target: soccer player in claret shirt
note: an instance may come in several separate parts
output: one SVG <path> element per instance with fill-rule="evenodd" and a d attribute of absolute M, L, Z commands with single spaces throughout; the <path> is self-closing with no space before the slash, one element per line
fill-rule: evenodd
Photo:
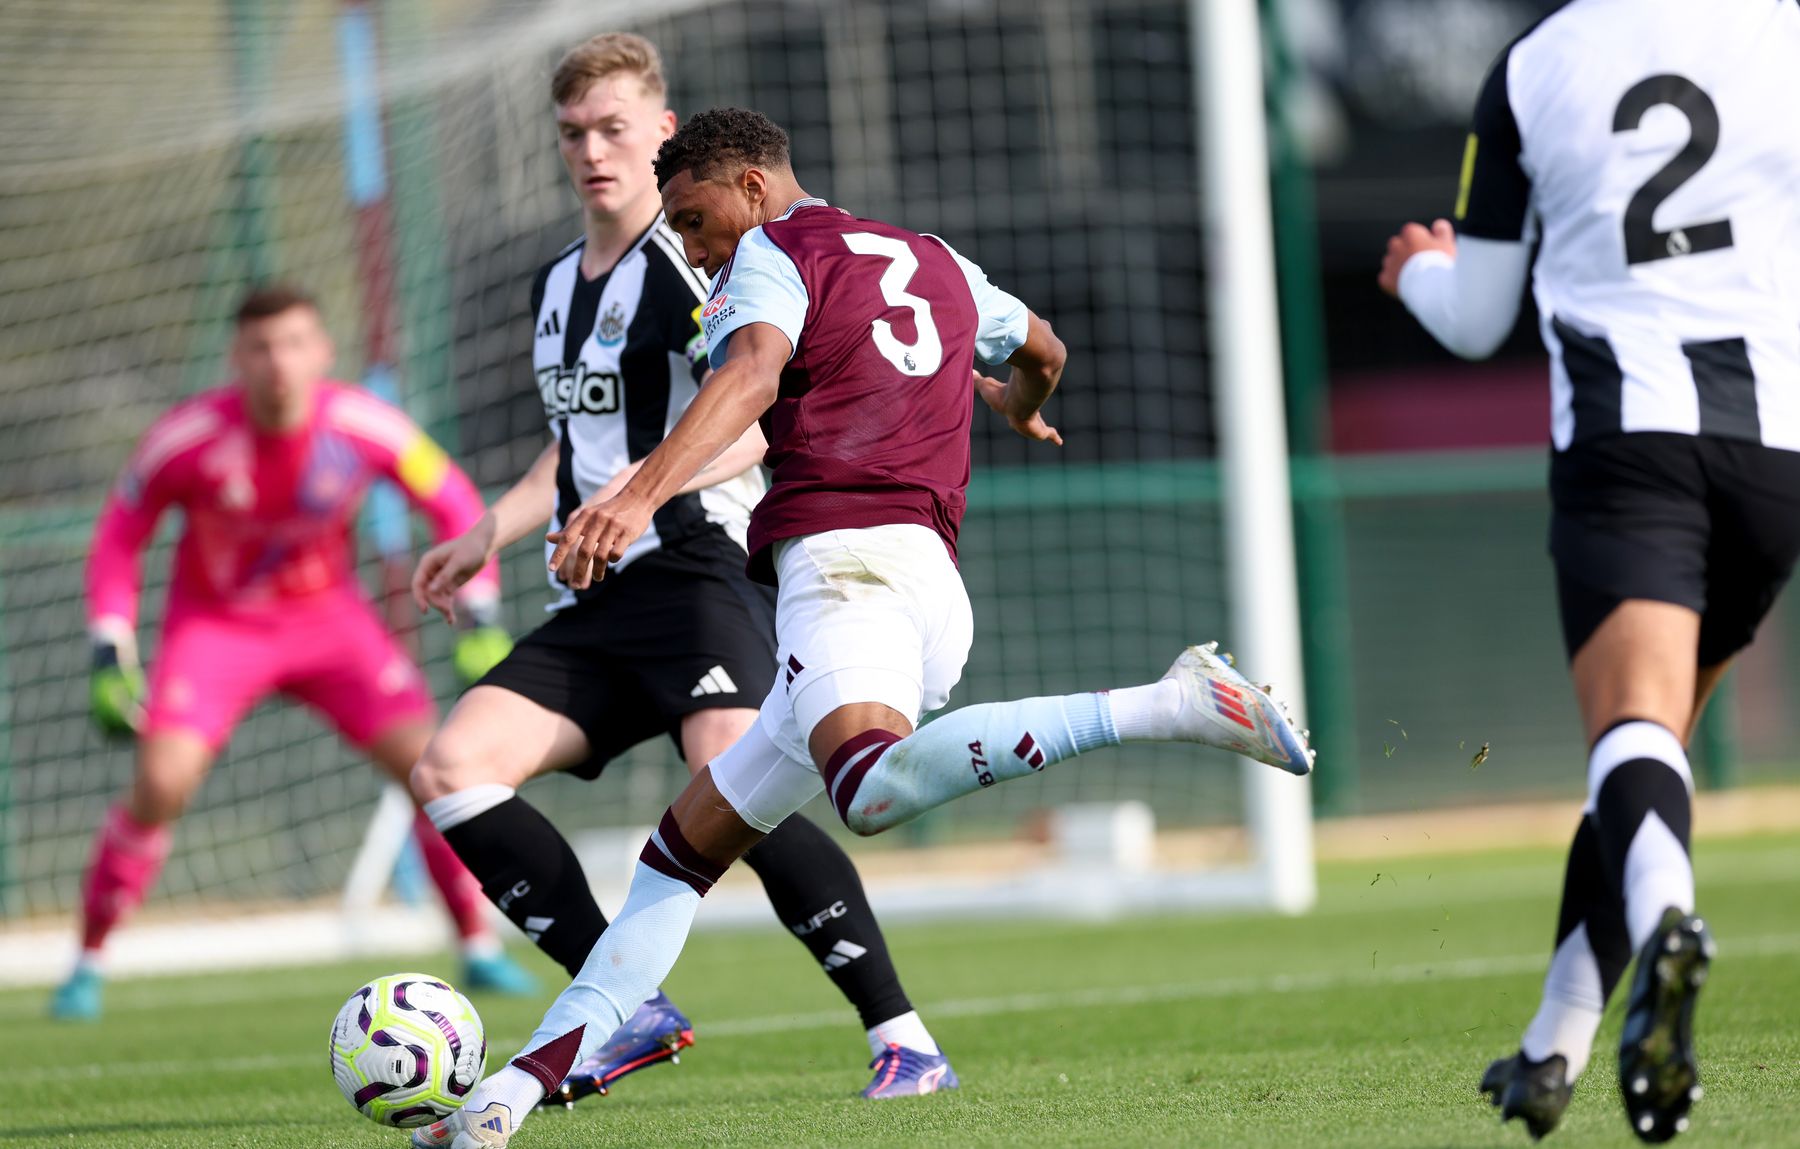
<path fill-rule="evenodd" d="M 1570 673 L 1588 741 L 1586 802 L 1572 839 L 1553 949 L 1539 1007 L 1514 1054 L 1492 1062 L 1479 1084 L 1506 1120 L 1520 1119 L 1535 1139 L 1555 1129 L 1590 1058 L 1607 1001 L 1637 953 L 1618 1049 L 1618 1081 L 1625 1114 L 1640 1140 L 1663 1143 L 1683 1132 L 1702 1093 L 1693 1037 L 1694 1010 L 1714 952 L 1689 857 L 1693 778 L 1685 749 L 1714 687 L 1752 637 L 1800 558 L 1800 143 L 1788 112 L 1800 95 L 1800 5 L 1742 0 L 1593 0 L 1559 6 L 1504 49 L 1482 86 L 1466 151 L 1455 223 L 1408 224 L 1391 239 L 1379 278 L 1446 348 L 1471 359 L 1490 355 L 1513 328 L 1529 277 L 1551 366 L 1550 545 Z"/>
<path fill-rule="evenodd" d="M 510 919 L 574 976 L 608 925 L 564 836 L 516 789 L 532 778 L 562 770 L 591 781 L 630 747 L 667 734 L 695 772 L 753 727 L 776 673 L 774 592 L 745 576 L 745 532 L 765 485 L 757 465 L 765 446 L 760 430 L 750 427 L 687 481 L 603 581 L 577 587 L 551 573 L 552 616 L 460 700 L 413 773 L 414 795 Z M 449 611 L 455 586 L 486 567 L 501 549 L 551 523 L 553 531 L 622 488 L 693 398 L 707 366 L 698 318 L 707 290 L 664 222 L 652 162 L 675 127 L 657 49 L 642 36 L 609 32 L 571 48 L 550 77 L 561 155 L 583 210 L 584 236 L 547 263 L 533 283 L 534 367 L 551 439 L 530 471 L 466 534 L 425 554 L 414 577 L 417 598 Z M 851 859 L 821 827 L 796 813 L 745 855 L 775 909 L 858 1012 L 876 1060 L 894 1043 L 917 1051 L 906 1073 L 878 1071 L 862 1095 L 878 1100 L 954 1087 L 956 1076 L 905 994 Z M 621 1029 L 572 1068 L 554 1099 L 569 1102 L 606 1089 L 623 1074 L 667 1060 L 693 1039 L 690 1022 L 665 995 L 656 992 Z"/>
<path fill-rule="evenodd" d="M 334 351 L 315 304 L 299 291 L 277 286 L 252 292 L 240 306 L 230 355 L 237 381 L 183 402 L 160 418 L 142 438 L 99 516 L 87 571 L 87 613 L 94 658 L 91 698 L 95 720 L 108 734 L 137 735 L 134 783 L 101 826 L 82 890 L 82 942 L 77 967 L 51 1000 L 53 1016 L 91 1020 L 102 1010 L 102 946 L 120 919 L 142 902 L 169 852 L 171 826 L 201 784 L 239 718 L 274 692 L 311 705 L 388 775 L 403 782 L 432 734 L 434 705 L 419 670 L 384 627 L 355 581 L 351 531 L 363 494 L 377 477 L 395 481 L 444 539 L 465 529 L 482 513 L 479 494 L 441 449 L 401 412 L 357 388 L 326 379 Z M 455 921 L 465 956 L 463 987 L 529 993 L 533 980 L 506 957 L 489 925 L 479 885 L 421 813 L 414 823 L 427 867 Z M 185 518 L 146 697 L 135 651 L 141 553 L 162 514 L 174 506 Z M 507 636 L 494 625 L 498 573 L 488 568 L 464 590 L 464 613 L 475 624 L 457 639 L 458 672 L 477 677 L 506 650 Z"/>
<path fill-rule="evenodd" d="M 1160 682 L 1106 692 L 967 706 L 915 729 L 921 713 L 944 705 L 972 643 L 971 608 L 954 561 L 969 469 L 973 389 L 1027 439 L 1061 442 L 1040 411 L 1061 376 L 1065 351 L 1048 326 L 940 240 L 850 214 L 804 193 L 790 167 L 786 133 L 757 112 L 718 108 L 694 117 L 661 147 L 655 166 L 665 214 L 692 262 L 715 276 L 703 317 L 714 374 L 667 437 L 613 499 L 581 508 L 555 535 L 551 563 L 575 589 L 591 585 L 647 529 L 658 507 L 760 419 L 773 485 L 750 520 L 750 574 L 777 587 L 778 678 L 753 727 L 696 775 L 645 845 L 625 906 L 520 1055 L 479 1086 L 459 1113 L 414 1133 L 414 1146 L 498 1147 L 586 1051 L 603 1043 L 672 968 L 702 897 L 732 862 L 822 790 L 854 833 L 874 834 L 995 783 L 1032 775 L 1085 751 L 1130 740 L 1186 741 L 1224 747 L 1303 775 L 1313 756 L 1279 706 L 1208 648 L 1188 648 Z M 1005 384 L 971 371 L 976 357 L 1013 368 Z M 899 1073 L 914 1051 L 892 1048 L 887 1063 Z"/>

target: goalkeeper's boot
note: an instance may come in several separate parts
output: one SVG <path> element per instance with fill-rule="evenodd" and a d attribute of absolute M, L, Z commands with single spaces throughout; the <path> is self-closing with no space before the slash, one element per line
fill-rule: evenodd
<path fill-rule="evenodd" d="M 439 1121 L 413 1131 L 410 1142 L 412 1149 L 504 1149 L 516 1127 L 509 1107 L 497 1102 L 491 1102 L 478 1111 L 459 1110 Z"/>
<path fill-rule="evenodd" d="M 1512 1057 L 1493 1061 L 1483 1076 L 1479 1088 L 1499 1110 L 1502 1122 L 1520 1118 L 1533 1139 L 1541 1139 L 1554 1129 L 1570 1102 L 1573 1087 L 1567 1079 L 1567 1061 L 1563 1056 L 1554 1054 L 1542 1061 L 1533 1062 L 1522 1051 Z"/>
<path fill-rule="evenodd" d="M 535 995 L 540 987 L 537 979 L 504 952 L 465 956 L 459 988 L 466 991 L 482 991 L 508 996 L 521 997 Z"/>
<path fill-rule="evenodd" d="M 960 1082 L 945 1056 L 941 1054 L 928 1054 L 891 1043 L 870 1063 L 876 1074 L 870 1083 L 859 1095 L 867 1099 L 885 1099 L 923 1095 L 959 1087 Z"/>
<path fill-rule="evenodd" d="M 104 979 L 98 971 L 84 966 L 76 969 L 54 992 L 50 1000 L 49 1013 L 53 1019 L 67 1021 L 97 1021 L 102 1013 Z"/>
<path fill-rule="evenodd" d="M 1619 1059 L 1620 1085 L 1628 1118 L 1634 1132 L 1646 1143 L 1666 1142 L 1689 1127 L 1688 1110 L 1702 1095 L 1692 1036 L 1693 1014 L 1699 991 L 1705 983 L 1716 946 L 1703 920 L 1672 908 L 1666 911 L 1660 926 L 1640 951 L 1621 1035 Z"/>
<path fill-rule="evenodd" d="M 1316 754 L 1307 744 L 1307 731 L 1296 729 L 1284 705 L 1272 696 L 1269 687 L 1253 685 L 1234 668 L 1231 655 L 1217 653 L 1217 642 L 1185 649 L 1162 679 L 1178 681 L 1183 699 L 1176 725 L 1177 738 L 1233 751 L 1296 775 L 1309 774 Z"/>
<path fill-rule="evenodd" d="M 626 1075 L 662 1062 L 679 1063 L 679 1051 L 694 1044 L 693 1023 L 660 991 L 649 999 L 593 1054 L 573 1069 L 559 1088 L 546 1096 L 541 1104 L 571 1106 L 588 1095 L 606 1095 L 614 1082 Z"/>

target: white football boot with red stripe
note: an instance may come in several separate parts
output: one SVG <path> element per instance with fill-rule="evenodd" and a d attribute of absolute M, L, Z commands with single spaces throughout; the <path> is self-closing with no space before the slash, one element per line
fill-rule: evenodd
<path fill-rule="evenodd" d="M 1316 754 L 1307 744 L 1308 733 L 1295 727 L 1284 705 L 1272 696 L 1269 687 L 1253 685 L 1234 668 L 1231 655 L 1217 653 L 1217 642 L 1186 648 L 1162 678 L 1179 682 L 1182 696 L 1181 707 L 1175 723 L 1174 738 L 1233 751 L 1296 775 L 1309 774 Z"/>

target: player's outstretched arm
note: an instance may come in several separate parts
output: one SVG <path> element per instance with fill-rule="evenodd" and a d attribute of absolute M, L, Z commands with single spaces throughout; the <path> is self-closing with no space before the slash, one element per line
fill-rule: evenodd
<path fill-rule="evenodd" d="M 1044 421 L 1041 410 L 1059 383 L 1067 358 L 1066 348 L 1046 321 L 1034 313 L 1028 313 L 1027 339 L 1005 360 L 1012 369 L 1005 384 L 979 372 L 974 372 L 974 383 L 982 397 L 992 409 L 1004 416 L 1015 431 L 1026 438 L 1062 445 L 1061 433 Z"/>
<path fill-rule="evenodd" d="M 496 559 L 503 550 L 543 525 L 549 519 L 549 508 L 553 505 L 558 446 L 554 440 L 547 444 L 527 472 L 466 531 L 431 548 L 419 560 L 412 579 L 412 594 L 420 611 L 438 610 L 449 622 L 456 623 L 455 596 L 458 590 Z"/>
<path fill-rule="evenodd" d="M 639 470 L 614 498 L 580 507 L 561 530 L 546 536 L 556 546 L 548 564 L 570 588 L 585 589 L 645 531 L 654 512 L 691 482 L 699 472 L 745 435 L 778 396 L 780 374 L 793 349 L 786 334 L 771 324 L 754 321 L 731 333 L 729 360 L 709 378 L 665 440 L 643 460 Z"/>

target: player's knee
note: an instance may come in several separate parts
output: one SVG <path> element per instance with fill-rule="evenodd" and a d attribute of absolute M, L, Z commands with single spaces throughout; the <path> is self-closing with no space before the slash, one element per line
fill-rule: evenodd
<path fill-rule="evenodd" d="M 174 821 L 183 813 L 193 791 L 193 786 L 180 780 L 143 772 L 136 780 L 126 804 L 133 820 L 142 826 L 158 826 Z"/>
<path fill-rule="evenodd" d="M 409 775 L 410 788 L 416 801 L 423 804 L 493 779 L 484 776 L 481 758 L 458 746 L 454 740 L 444 738 L 441 734 L 430 741 Z"/>
<path fill-rule="evenodd" d="M 212 754 L 204 745 L 184 734 L 165 737 L 153 735 L 140 742 L 133 783 L 125 803 L 134 820 L 141 825 L 161 825 L 179 818 L 204 779 L 211 765 Z"/>

